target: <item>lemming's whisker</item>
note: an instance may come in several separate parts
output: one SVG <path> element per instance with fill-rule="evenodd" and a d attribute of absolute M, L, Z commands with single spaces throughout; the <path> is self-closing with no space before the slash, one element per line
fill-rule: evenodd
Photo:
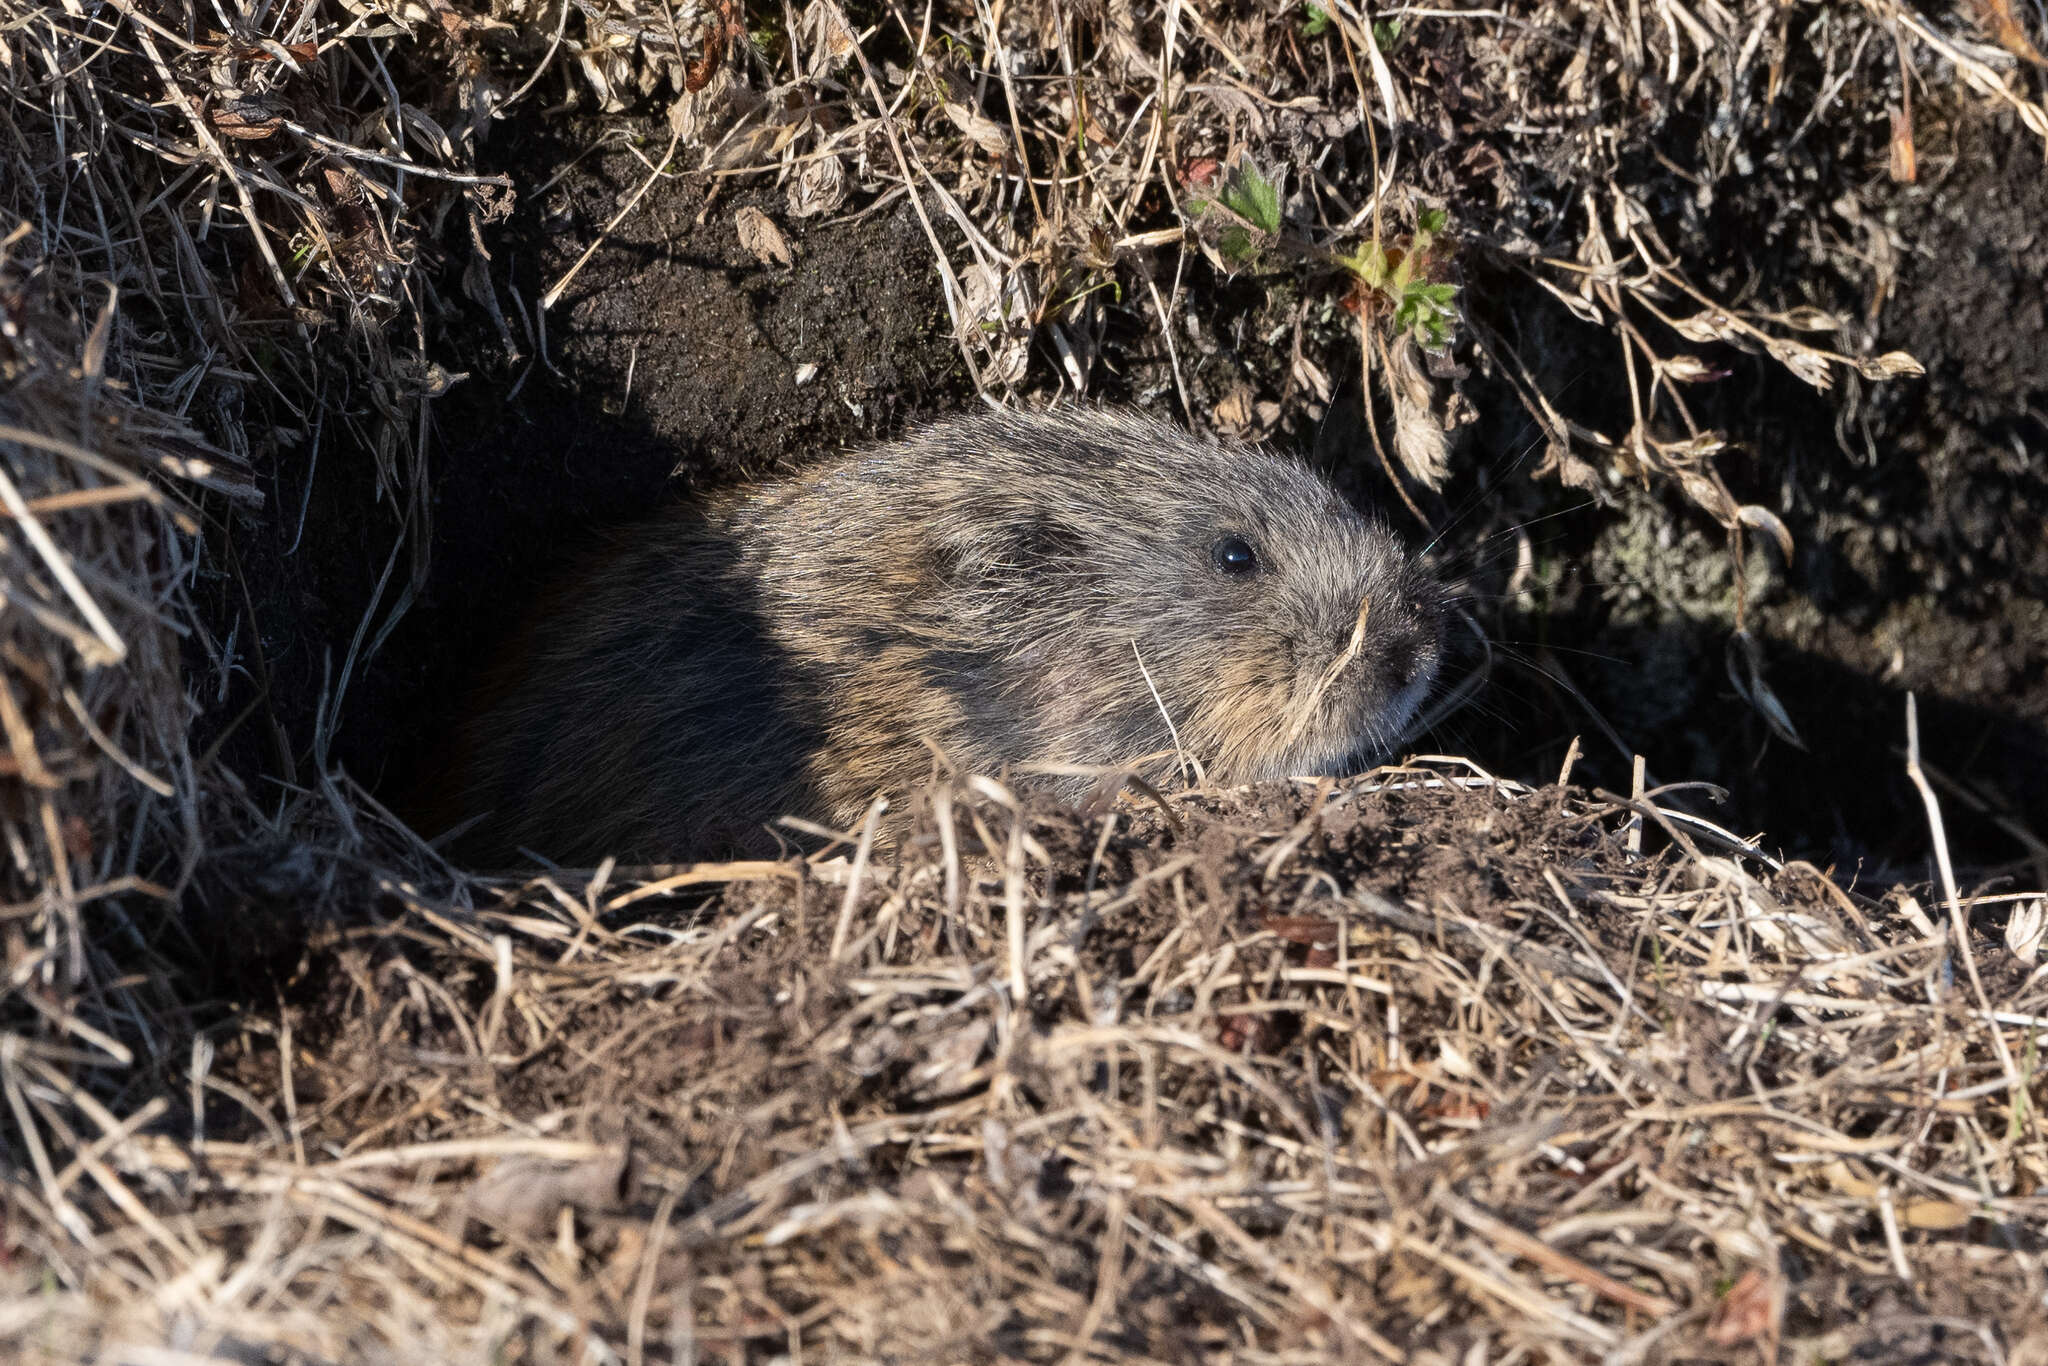
<path fill-rule="evenodd" d="M 1621 657 L 1597 651 L 1537 641 L 1499 640 L 1494 643 L 1500 647 L 1503 654 L 1519 662 L 1525 662 L 1521 652 L 1513 648 L 1525 645 L 1539 647 L 1556 653 L 1569 654 L 1605 663 L 1627 666 L 1629 661 Z"/>
<path fill-rule="evenodd" d="M 1453 515 L 1442 529 L 1438 531 L 1421 550 L 1419 554 L 1426 555 L 1485 501 L 1490 489 L 1483 488 L 1475 490 L 1463 509 Z M 1525 444 L 1520 453 L 1503 466 L 1499 465 L 1487 472 L 1492 480 L 1513 471 L 1528 460 L 1541 443 L 1541 437 L 1535 437 Z"/>

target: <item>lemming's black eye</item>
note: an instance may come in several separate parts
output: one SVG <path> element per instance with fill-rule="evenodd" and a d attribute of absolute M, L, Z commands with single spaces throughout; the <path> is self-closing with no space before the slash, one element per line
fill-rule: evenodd
<path fill-rule="evenodd" d="M 1241 537 L 1230 535 L 1218 539 L 1212 547 L 1212 563 L 1219 572 L 1235 577 L 1247 576 L 1255 571 L 1258 565 L 1258 558 L 1252 546 Z"/>

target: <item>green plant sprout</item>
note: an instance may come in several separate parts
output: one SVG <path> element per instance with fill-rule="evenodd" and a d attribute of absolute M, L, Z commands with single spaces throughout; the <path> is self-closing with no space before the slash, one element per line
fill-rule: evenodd
<path fill-rule="evenodd" d="M 1214 199 L 1191 198 L 1185 202 L 1189 215 L 1200 218 L 1220 209 L 1226 223 L 1215 239 L 1216 250 L 1234 267 L 1254 267 L 1268 244 L 1338 267 L 1351 277 L 1352 284 L 1341 305 L 1360 318 L 1391 317 L 1394 334 L 1408 334 L 1427 351 L 1439 352 L 1448 346 L 1456 324 L 1457 285 L 1437 278 L 1450 254 L 1444 237 L 1449 213 L 1441 208 L 1421 208 L 1413 232 L 1387 246 L 1372 238 L 1351 252 L 1318 248 L 1283 237 L 1279 188 L 1247 160 L 1232 167 Z"/>
<path fill-rule="evenodd" d="M 1279 238 L 1282 225 L 1280 199 L 1277 186 L 1247 160 L 1233 168 L 1216 199 L 1192 198 L 1187 201 L 1187 211 L 1198 218 L 1218 204 L 1241 222 L 1227 226 L 1217 240 L 1217 248 L 1233 265 L 1246 266 L 1253 264 L 1261 253 L 1261 244 L 1253 238 L 1250 229 L 1255 229 L 1269 238 Z"/>
<path fill-rule="evenodd" d="M 1442 351 L 1448 344 L 1456 319 L 1454 301 L 1459 286 L 1431 278 L 1446 256 L 1440 240 L 1449 220 L 1446 210 L 1426 207 L 1418 212 L 1416 226 L 1405 242 L 1383 247 L 1378 240 L 1367 241 L 1354 253 L 1336 255 L 1336 261 L 1352 275 L 1355 285 L 1344 306 L 1360 314 L 1391 313 L 1395 332 L 1410 334 L 1426 351 Z"/>
<path fill-rule="evenodd" d="M 1306 16 L 1300 26 L 1300 34 L 1306 38 L 1317 38 L 1334 30 L 1334 24 L 1330 13 L 1321 5 L 1310 3 L 1305 6 Z M 1373 20 L 1371 27 L 1374 44 L 1384 53 L 1395 51 L 1402 39 L 1404 26 L 1401 20 Z"/>

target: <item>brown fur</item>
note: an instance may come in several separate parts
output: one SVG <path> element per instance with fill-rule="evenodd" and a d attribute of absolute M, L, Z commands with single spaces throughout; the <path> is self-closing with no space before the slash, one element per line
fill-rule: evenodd
<path fill-rule="evenodd" d="M 1135 766 L 1163 782 L 1177 765 L 1164 707 L 1187 753 L 1221 783 L 1336 770 L 1388 745 L 1433 679 L 1441 649 L 1441 591 L 1391 538 L 1300 465 L 1128 414 L 1055 414 L 983 413 L 942 423 L 890 446 L 845 455 L 790 479 L 714 496 L 630 533 L 557 592 L 469 729 L 458 789 L 469 814 L 489 813 L 468 851 L 501 858 L 521 846 L 558 860 L 667 858 L 773 848 L 765 827 L 784 812 L 851 828 L 877 792 L 908 793 L 933 772 L 932 741 L 960 771 L 990 773 L 1033 762 Z M 1217 565 L 1215 546 L 1239 536 L 1258 556 L 1253 573 L 1232 575 Z M 1037 780 L 1072 799 L 1092 785 L 1084 776 Z"/>

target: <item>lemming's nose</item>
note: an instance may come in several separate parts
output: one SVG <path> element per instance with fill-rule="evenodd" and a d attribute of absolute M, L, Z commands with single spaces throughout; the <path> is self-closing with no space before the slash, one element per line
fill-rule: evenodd
<path fill-rule="evenodd" d="M 1378 641 L 1380 656 L 1380 679 L 1391 692 L 1399 692 L 1429 672 L 1436 660 L 1436 634 L 1424 623 L 1404 614 L 1399 623 L 1390 623 Z"/>
<path fill-rule="evenodd" d="M 1391 634 L 1383 643 L 1381 671 L 1384 681 L 1391 690 L 1398 691 L 1409 687 L 1424 670 L 1426 640 L 1422 632 L 1409 628 L 1403 628 Z"/>

